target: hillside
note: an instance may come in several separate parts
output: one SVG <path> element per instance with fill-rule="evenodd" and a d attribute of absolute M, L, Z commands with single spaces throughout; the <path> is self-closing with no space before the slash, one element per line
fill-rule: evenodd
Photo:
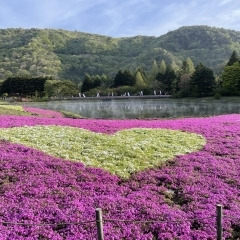
<path fill-rule="evenodd" d="M 240 32 L 226 29 L 203 26 L 193 26 L 191 27 L 183 27 L 158 37 L 140 36 L 125 38 L 114 38 L 106 36 L 85 33 L 74 31 L 47 29 L 0 29 L 0 79 L 3 80 L 12 75 L 23 74 L 30 74 L 34 76 L 41 75 L 50 75 L 60 79 L 69 79 L 78 83 L 83 77 L 86 72 L 91 75 L 96 74 L 100 75 L 104 73 L 113 77 L 120 68 L 124 69 L 128 68 L 133 70 L 138 66 L 142 66 L 144 70 L 149 71 L 154 59 L 159 63 L 163 58 L 167 64 L 174 61 L 179 65 L 189 56 L 195 64 L 202 62 L 207 66 L 212 68 L 218 74 L 234 49 L 240 53 Z"/>

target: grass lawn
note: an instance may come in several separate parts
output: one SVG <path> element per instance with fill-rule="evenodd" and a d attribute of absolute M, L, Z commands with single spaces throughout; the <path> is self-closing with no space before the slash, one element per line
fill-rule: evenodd
<path fill-rule="evenodd" d="M 26 116 L 31 116 L 32 114 L 28 112 L 25 112 L 22 108 L 21 106 L 17 106 L 9 105 L 4 102 L 0 102 L 0 115 L 9 115 Z"/>

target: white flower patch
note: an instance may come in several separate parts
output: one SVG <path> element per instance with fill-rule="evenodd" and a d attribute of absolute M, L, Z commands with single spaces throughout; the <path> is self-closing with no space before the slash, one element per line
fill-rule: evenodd
<path fill-rule="evenodd" d="M 204 137 L 197 134 L 174 130 L 164 129 L 158 129 L 140 128 L 123 130 L 111 135 L 96 133 L 83 129 L 71 127 L 53 126 L 36 126 L 32 127 L 19 127 L 0 129 L 1 135 L 4 139 L 15 143 L 19 143 L 42 151 L 51 155 L 68 160 L 79 161 L 88 166 L 92 166 L 102 168 L 112 173 L 124 178 L 128 178 L 132 173 L 143 170 L 147 168 L 152 168 L 160 166 L 163 161 L 173 159 L 175 156 L 192 152 L 201 149 L 206 142 Z"/>

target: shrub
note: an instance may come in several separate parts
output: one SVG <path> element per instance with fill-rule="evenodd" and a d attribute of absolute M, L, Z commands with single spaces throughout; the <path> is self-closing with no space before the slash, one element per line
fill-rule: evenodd
<path fill-rule="evenodd" d="M 218 93 L 214 95 L 214 98 L 218 100 L 219 99 L 221 98 L 221 94 L 219 93 Z"/>

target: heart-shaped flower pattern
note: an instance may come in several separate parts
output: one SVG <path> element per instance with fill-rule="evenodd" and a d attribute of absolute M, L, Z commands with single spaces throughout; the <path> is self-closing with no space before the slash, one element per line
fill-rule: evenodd
<path fill-rule="evenodd" d="M 164 161 L 172 159 L 176 156 L 192 152 L 200 149 L 205 145 L 206 141 L 204 137 L 196 134 L 177 130 L 161 129 L 139 128 L 122 130 L 112 135 L 92 132 L 87 130 L 73 127 L 51 126 L 35 126 L 33 127 L 18 127 L 1 129 L 1 134 L 4 139 L 14 143 L 18 143 L 40 150 L 53 156 L 69 160 L 80 161 L 87 166 L 92 166 L 104 169 L 123 178 L 127 178 L 133 173 L 150 168 L 159 167 Z"/>

